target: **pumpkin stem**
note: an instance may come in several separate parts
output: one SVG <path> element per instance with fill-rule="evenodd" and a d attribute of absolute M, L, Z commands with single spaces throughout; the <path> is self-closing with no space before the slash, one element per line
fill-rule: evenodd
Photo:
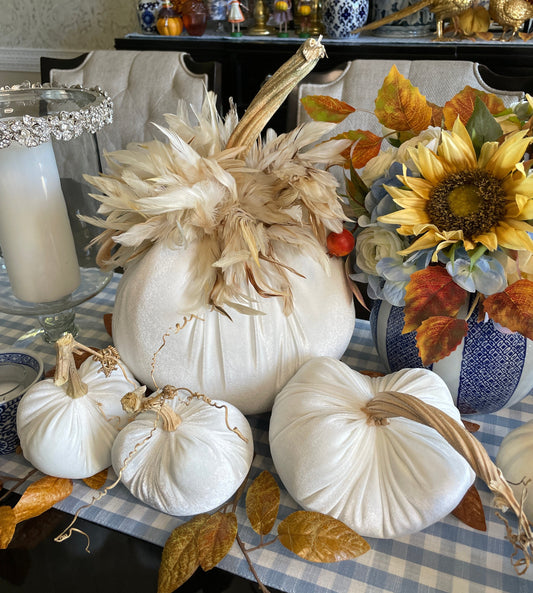
<path fill-rule="evenodd" d="M 477 439 L 455 420 L 437 408 L 409 394 L 392 391 L 379 393 L 365 405 L 364 410 L 370 418 L 384 418 L 403 417 L 428 426 L 434 429 L 466 459 L 476 473 L 495 495 L 494 503 L 496 507 L 504 511 L 510 508 L 518 518 L 518 533 L 513 533 L 508 527 L 506 537 L 514 547 L 513 566 L 518 574 L 525 572 L 533 559 L 533 535 L 530 523 L 523 510 L 522 504 L 517 501 L 510 486 L 503 476 L 501 470 L 493 463 L 485 449 Z M 514 556 L 518 551 L 522 551 L 523 557 L 515 560 Z M 526 566 L 521 570 L 517 569 Z"/>
<path fill-rule="evenodd" d="M 257 139 L 264 127 L 298 82 L 304 78 L 315 66 L 319 59 L 326 55 L 325 49 L 321 42 L 321 36 L 317 39 L 309 38 L 300 46 L 295 54 L 288 60 L 264 83 L 259 92 L 252 101 L 238 124 L 229 139 L 226 148 L 237 147 L 241 146 L 249 149 Z"/>
<path fill-rule="evenodd" d="M 73 353 L 76 345 L 72 334 L 68 333 L 60 337 L 56 343 L 56 368 L 54 378 L 55 385 L 59 386 L 66 385 L 66 392 L 70 397 L 75 398 L 84 396 L 88 391 L 88 386 L 82 381 L 77 369 Z"/>

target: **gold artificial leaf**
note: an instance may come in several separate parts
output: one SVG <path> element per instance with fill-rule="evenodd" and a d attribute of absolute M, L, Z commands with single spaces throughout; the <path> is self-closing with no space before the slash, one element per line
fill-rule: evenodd
<path fill-rule="evenodd" d="M 58 478 L 50 476 L 46 476 L 29 485 L 13 509 L 15 513 L 17 523 L 39 515 L 51 508 L 58 502 L 66 498 L 71 494 L 73 486 L 72 480 L 63 478 Z"/>
<path fill-rule="evenodd" d="M 246 510 L 248 518 L 254 531 L 261 535 L 267 535 L 273 528 L 278 513 L 280 501 L 280 490 L 278 485 L 271 473 L 267 471 L 263 471 L 252 483 L 248 489 L 246 496 Z"/>
<path fill-rule="evenodd" d="M 13 537 L 17 523 L 15 514 L 13 510 L 10 506 L 0 506 L 0 549 L 6 549 L 11 541 Z"/>
<path fill-rule="evenodd" d="M 98 490 L 105 484 L 107 478 L 108 472 L 108 468 L 105 469 L 90 477 L 83 479 L 83 482 L 88 486 L 93 489 Z"/>
<path fill-rule="evenodd" d="M 201 514 L 174 529 L 167 540 L 164 547 L 159 572 L 157 593 L 172 593 L 192 576 L 199 566 L 198 543 L 198 536 L 203 525 L 209 518 L 209 514 Z"/>
<path fill-rule="evenodd" d="M 305 560 L 316 562 L 333 562 L 355 558 L 370 550 L 370 546 L 367 541 L 342 522 L 322 513 L 307 511 L 296 511 L 283 520 L 278 527 L 278 536 L 280 541 L 285 547 Z"/>
<path fill-rule="evenodd" d="M 329 96 L 313 95 L 301 98 L 301 103 L 308 114 L 313 120 L 326 122 L 339 123 L 343 121 L 347 116 L 355 111 L 355 108 L 340 100 Z"/>
<path fill-rule="evenodd" d="M 237 535 L 238 526 L 236 514 L 232 512 L 225 513 L 221 512 L 217 512 L 209 517 L 209 519 L 203 524 L 198 541 L 198 548 L 200 565 L 204 571 L 208 571 L 217 565 L 227 554 L 231 548 Z"/>

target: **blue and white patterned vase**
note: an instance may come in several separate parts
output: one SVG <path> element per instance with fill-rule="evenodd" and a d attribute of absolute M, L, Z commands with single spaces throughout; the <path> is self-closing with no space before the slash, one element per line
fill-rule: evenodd
<path fill-rule="evenodd" d="M 137 3 L 137 13 L 142 33 L 147 34 L 152 34 L 157 33 L 156 22 L 159 11 L 161 7 L 161 0 L 155 0 L 157 1 L 145 2 L 141 1 Z"/>
<path fill-rule="evenodd" d="M 491 320 L 484 323 L 476 322 L 478 312 L 474 312 L 468 322 L 468 335 L 450 355 L 428 367 L 441 377 L 446 383 L 460 412 L 464 414 L 490 413 L 517 404 L 533 390 L 533 342 L 518 334 L 505 334 L 497 330 Z M 407 334 L 402 334 L 404 323 L 404 311 L 402 307 L 395 307 L 384 301 L 375 301 L 371 311 L 370 322 L 375 346 L 382 361 L 391 372 L 407 368 L 424 367 L 419 357 L 414 331 Z"/>
<path fill-rule="evenodd" d="M 391 37 L 415 37 L 431 35 L 434 29 L 434 15 L 427 6 L 406 17 L 383 26 L 373 31 L 373 35 Z M 370 22 L 377 21 L 387 16 L 397 12 L 409 6 L 416 4 L 419 0 L 371 0 L 370 18 Z"/>
<path fill-rule="evenodd" d="M 326 36 L 330 38 L 339 38 L 356 37 L 352 33 L 352 31 L 364 25 L 368 17 L 369 9 L 369 0 L 323 0 L 322 5 L 322 20 L 324 27 Z"/>

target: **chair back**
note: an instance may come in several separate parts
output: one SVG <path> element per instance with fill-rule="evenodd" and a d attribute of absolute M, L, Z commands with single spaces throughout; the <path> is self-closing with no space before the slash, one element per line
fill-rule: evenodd
<path fill-rule="evenodd" d="M 150 51 L 96 50 L 87 54 L 81 63 L 73 67 L 67 62 L 67 70 L 57 66 L 59 60 L 41 59 L 42 79 L 48 79 L 52 84 L 79 85 L 89 88 L 99 86 L 109 94 L 114 103 L 114 120 L 112 124 L 103 128 L 98 134 L 98 140 L 101 150 L 112 151 L 125 148 L 131 142 L 144 142 L 159 137 L 154 123 L 165 124 L 164 113 L 176 113 L 178 100 L 184 98 L 193 110 L 200 110 L 206 90 L 212 90 L 219 95 L 219 66 L 216 62 L 196 63 L 185 52 Z"/>

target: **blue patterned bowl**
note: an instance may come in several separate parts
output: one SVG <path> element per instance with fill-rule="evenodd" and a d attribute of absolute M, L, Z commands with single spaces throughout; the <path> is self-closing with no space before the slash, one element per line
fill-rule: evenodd
<path fill-rule="evenodd" d="M 496 329 L 492 321 L 477 323 L 477 312 L 473 313 L 468 322 L 469 329 L 466 337 L 452 354 L 428 367 L 445 381 L 459 410 L 463 414 L 491 413 L 518 403 L 533 390 L 533 341 L 527 339 L 518 333 L 504 334 Z M 416 343 L 415 332 L 403 334 L 404 318 L 403 308 L 391 306 L 387 301 L 375 301 L 371 311 L 370 322 L 376 348 L 381 359 L 391 372 L 405 368 L 422 367 Z"/>
<path fill-rule="evenodd" d="M 43 361 L 34 353 L 24 350 L 12 349 L 8 351 L 0 351 L 0 454 L 14 453 L 19 443 L 16 427 L 16 416 L 19 402 L 27 389 L 43 377 Z"/>

